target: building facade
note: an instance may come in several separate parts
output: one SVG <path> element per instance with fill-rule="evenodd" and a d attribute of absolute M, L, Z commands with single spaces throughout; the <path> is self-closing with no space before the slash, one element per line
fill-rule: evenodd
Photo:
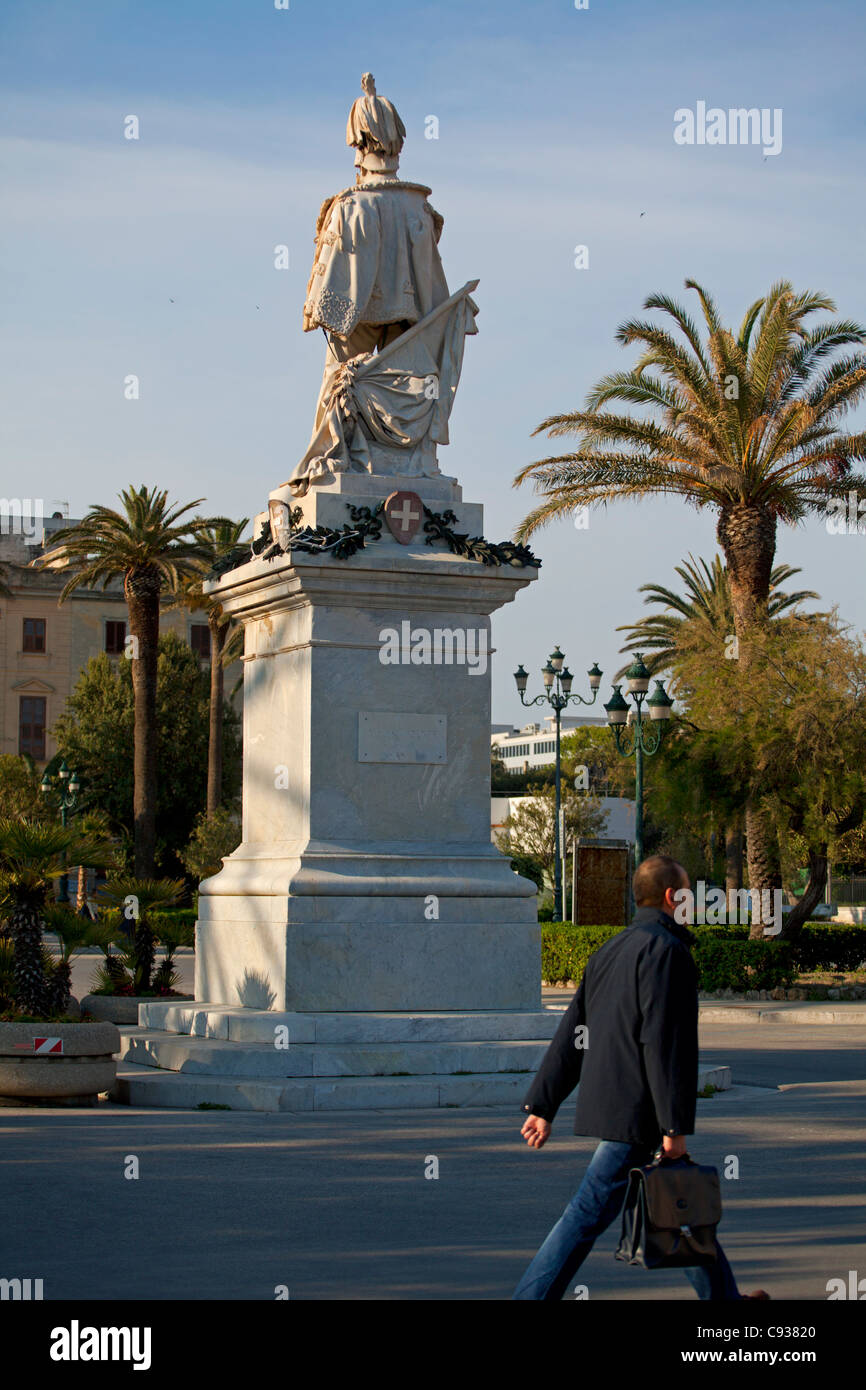
<path fill-rule="evenodd" d="M 519 728 L 503 725 L 493 725 L 491 735 L 491 753 L 508 772 L 520 773 L 555 764 L 555 715 L 548 715 L 540 722 L 527 724 Z M 604 716 L 561 716 L 561 728 L 563 733 L 585 726 L 605 727 L 607 722 Z"/>
<path fill-rule="evenodd" d="M 88 660 L 103 651 L 114 660 L 124 660 L 127 631 L 127 611 L 122 586 L 76 590 L 62 606 L 57 602 L 68 576 L 58 570 L 30 568 L 32 561 L 51 547 L 54 532 L 76 523 L 57 512 L 31 534 L 7 514 L 0 517 L 0 580 L 8 593 L 0 592 L 0 753 L 29 754 L 40 767 L 57 752 L 51 731 Z M 204 613 L 166 610 L 161 617 L 161 631 L 173 630 L 192 647 L 203 662 L 210 659 L 210 634 Z"/>

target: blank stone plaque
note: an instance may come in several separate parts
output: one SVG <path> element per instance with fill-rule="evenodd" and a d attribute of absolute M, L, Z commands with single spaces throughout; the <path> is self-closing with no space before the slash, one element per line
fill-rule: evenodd
<path fill-rule="evenodd" d="M 359 712 L 358 743 L 358 762 L 363 763 L 442 764 L 447 763 L 447 720 L 445 715 L 384 712 Z"/>

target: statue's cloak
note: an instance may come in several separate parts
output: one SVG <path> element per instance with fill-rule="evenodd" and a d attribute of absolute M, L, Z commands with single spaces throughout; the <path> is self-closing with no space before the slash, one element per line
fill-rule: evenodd
<path fill-rule="evenodd" d="M 317 225 L 316 254 L 307 290 L 303 324 L 305 332 L 320 327 L 347 338 L 359 324 L 415 323 L 450 297 L 437 245 L 444 221 L 426 200 L 431 190 L 425 186 L 394 181 L 371 181 L 340 192 L 323 204 Z"/>

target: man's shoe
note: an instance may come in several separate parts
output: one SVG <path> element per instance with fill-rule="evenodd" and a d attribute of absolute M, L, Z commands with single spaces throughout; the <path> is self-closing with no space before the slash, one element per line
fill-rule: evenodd
<path fill-rule="evenodd" d="M 746 1299 L 766 1300 L 770 1300 L 770 1296 L 765 1290 L 757 1290 L 747 1295 L 741 1296 Z"/>

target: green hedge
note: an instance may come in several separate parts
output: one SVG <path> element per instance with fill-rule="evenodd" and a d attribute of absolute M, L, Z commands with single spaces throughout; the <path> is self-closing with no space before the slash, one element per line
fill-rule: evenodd
<path fill-rule="evenodd" d="M 748 990 L 768 990 L 793 984 L 798 972 L 795 946 L 791 943 L 766 940 L 723 940 L 699 935 L 693 953 L 699 974 L 699 989 L 706 994 L 727 988 L 740 992 Z"/>
<path fill-rule="evenodd" d="M 811 923 L 805 924 L 797 941 L 750 940 L 747 926 L 716 927 L 694 926 L 689 928 L 697 938 L 693 953 L 699 972 L 701 992 L 709 992 L 729 988 L 740 991 L 748 989 L 768 990 L 793 983 L 798 974 L 817 969 L 853 970 L 866 960 L 866 927 Z M 581 980 L 588 956 L 624 928 L 618 925 L 579 926 L 566 922 L 542 923 L 542 977 L 545 983 L 554 984 Z"/>
<path fill-rule="evenodd" d="M 804 972 L 819 969 L 840 970 L 856 970 L 866 962 L 866 925 L 840 925 L 824 922 L 805 923 L 796 945 L 799 969 Z"/>

